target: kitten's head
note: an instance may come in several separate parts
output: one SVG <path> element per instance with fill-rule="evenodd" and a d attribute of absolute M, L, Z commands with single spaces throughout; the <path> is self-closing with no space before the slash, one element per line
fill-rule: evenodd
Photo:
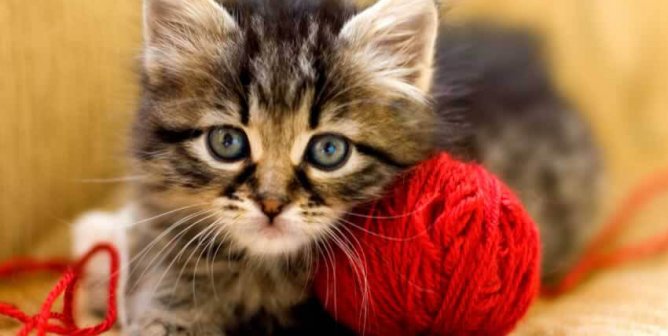
<path fill-rule="evenodd" d="M 145 0 L 145 52 L 143 60 L 143 99 L 135 130 L 134 151 L 138 167 L 149 178 L 140 184 L 144 200 L 166 209 L 194 205 L 213 213 L 222 237 L 253 255 L 288 255 L 312 244 L 334 230 L 340 219 L 353 205 L 378 197 L 396 174 L 425 158 L 433 150 L 435 121 L 427 99 L 431 78 L 438 11 L 433 0 L 382 0 L 359 13 L 341 0 L 265 1 Z"/>

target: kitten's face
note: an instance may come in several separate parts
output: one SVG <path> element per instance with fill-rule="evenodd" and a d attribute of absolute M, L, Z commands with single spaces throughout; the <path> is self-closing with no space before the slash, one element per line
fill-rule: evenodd
<path fill-rule="evenodd" d="M 282 1 L 263 6 L 234 3 L 219 4 L 211 0 L 149 0 L 146 9 L 146 40 L 143 105 L 135 129 L 135 152 L 139 167 L 149 178 L 140 185 L 146 202 L 165 209 L 194 205 L 212 214 L 220 235 L 236 246 L 255 256 L 280 256 L 295 253 L 336 231 L 343 215 L 355 205 L 378 197 L 397 173 L 424 158 L 432 151 L 434 120 L 426 102 L 436 25 L 436 8 L 431 0 L 385 0 L 355 16 L 349 8 L 331 1 L 306 2 L 299 7 Z"/>

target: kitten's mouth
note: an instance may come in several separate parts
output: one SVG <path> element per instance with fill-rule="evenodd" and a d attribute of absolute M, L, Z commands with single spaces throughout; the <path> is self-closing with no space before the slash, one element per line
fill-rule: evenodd
<path fill-rule="evenodd" d="M 274 239 L 278 239 L 283 237 L 287 234 L 289 233 L 287 231 L 284 227 L 284 225 L 277 225 L 277 223 L 266 223 L 268 224 L 264 224 L 259 233 L 265 237 L 265 238 Z"/>
<path fill-rule="evenodd" d="M 272 222 L 265 218 L 255 223 L 255 228 L 242 235 L 237 236 L 241 243 L 252 253 L 264 256 L 283 256 L 297 252 L 305 246 L 310 238 L 306 235 L 288 219 L 278 217 Z"/>
<path fill-rule="evenodd" d="M 288 238 L 296 233 L 294 231 L 295 229 L 288 219 L 279 217 L 272 220 L 268 219 L 262 221 L 261 227 L 258 231 L 261 236 L 266 239 L 283 239 Z"/>

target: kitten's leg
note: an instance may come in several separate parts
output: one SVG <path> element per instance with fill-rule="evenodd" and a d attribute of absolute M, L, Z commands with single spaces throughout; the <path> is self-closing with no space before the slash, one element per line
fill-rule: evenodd
<path fill-rule="evenodd" d="M 76 220 L 72 226 L 73 246 L 73 255 L 78 258 L 82 258 L 87 253 L 96 245 L 102 243 L 110 243 L 117 247 L 122 266 L 128 264 L 128 244 L 126 229 L 135 221 L 133 204 L 129 204 L 115 212 L 104 212 L 98 211 L 86 213 Z M 84 300 L 88 312 L 101 317 L 105 315 L 108 308 L 107 298 L 109 294 L 110 259 L 106 256 L 95 256 L 85 267 L 82 287 L 85 293 Z M 123 266 L 119 269 L 120 275 L 118 290 L 118 317 L 120 325 L 125 325 L 127 317 L 124 310 L 125 306 L 123 293 L 127 279 L 127 268 Z"/>
<path fill-rule="evenodd" d="M 151 230 L 139 232 L 131 230 L 129 236 L 126 229 L 133 226 L 136 221 L 134 206 L 130 204 L 116 212 L 88 212 L 73 224 L 74 254 L 81 257 L 96 244 L 104 242 L 112 243 L 118 248 L 122 261 L 121 277 L 118 296 L 120 323 L 126 335 L 224 335 L 222 330 L 225 308 L 215 297 L 210 272 L 195 272 L 195 267 L 208 265 L 208 262 L 194 263 L 205 256 L 201 248 L 185 249 L 181 256 L 183 260 L 191 259 L 192 264 L 183 264 L 174 259 L 172 252 L 160 257 L 160 252 L 171 252 L 168 247 L 169 239 L 160 240 Z M 85 286 L 87 309 L 94 314 L 103 315 L 107 308 L 109 269 L 108 257 L 96 257 L 86 270 Z M 132 259 L 127 257 L 130 249 L 138 249 Z M 215 276 L 219 281 L 223 276 Z"/>
<path fill-rule="evenodd" d="M 125 293 L 126 310 L 128 315 L 128 324 L 123 333 L 130 336 L 148 335 L 224 335 L 227 321 L 232 320 L 232 305 L 224 286 L 232 281 L 230 273 L 216 269 L 208 257 L 212 245 L 205 234 L 188 237 L 177 235 L 166 235 L 164 230 L 155 229 L 145 226 L 132 231 L 132 261 Z"/>
<path fill-rule="evenodd" d="M 185 265 L 174 263 L 170 266 L 171 261 L 167 260 L 167 264 L 151 268 L 142 275 L 143 270 L 135 269 L 138 273 L 128 285 L 128 293 L 126 298 L 129 323 L 123 334 L 132 336 L 195 335 L 211 336 L 218 335 L 224 335 L 225 315 L 225 306 L 221 304 L 213 290 L 212 282 L 203 275 L 196 275 L 190 265 Z"/>

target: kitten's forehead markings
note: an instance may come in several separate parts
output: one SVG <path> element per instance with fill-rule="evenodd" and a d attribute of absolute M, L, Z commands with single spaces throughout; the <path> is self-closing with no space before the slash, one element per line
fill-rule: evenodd
<path fill-rule="evenodd" d="M 361 132 L 359 123 L 351 119 L 336 119 L 332 118 L 331 114 L 325 109 L 322 114 L 321 120 L 316 127 L 312 129 L 309 126 L 308 130 L 300 133 L 295 138 L 290 153 L 290 159 L 295 166 L 299 165 L 303 160 L 308 145 L 313 136 L 317 134 L 329 133 L 340 134 L 350 139 L 354 139 L 359 137 Z M 305 114 L 308 112 L 302 112 Z"/>
<path fill-rule="evenodd" d="M 311 131 L 307 131 L 297 135 L 291 149 L 290 154 L 291 163 L 295 166 L 299 166 L 303 160 L 306 149 L 311 139 L 315 132 Z"/>
<path fill-rule="evenodd" d="M 347 118 L 338 118 L 326 117 L 331 115 L 325 112 L 323 116 L 323 121 L 320 126 L 317 130 L 318 133 L 334 133 L 343 135 L 352 140 L 356 139 L 362 135 L 360 124 L 356 120 Z"/>
<path fill-rule="evenodd" d="M 229 125 L 239 125 L 239 118 L 236 113 L 231 113 L 228 111 L 233 111 L 237 109 L 231 106 L 227 106 L 225 110 L 207 110 L 202 116 L 199 121 L 199 128 L 208 128 L 216 126 Z"/>
<path fill-rule="evenodd" d="M 307 41 L 301 46 L 300 50 L 300 54 L 298 59 L 298 63 L 302 73 L 308 77 L 313 77 L 317 75 L 313 66 L 313 48 L 315 47 L 318 29 L 318 24 L 312 20 L 309 24 L 309 33 Z"/>
<path fill-rule="evenodd" d="M 250 127 L 256 127 L 264 122 L 265 117 L 265 113 L 262 113 L 257 95 L 254 91 L 256 90 L 250 90 L 249 93 L 249 97 L 247 97 L 249 104 L 248 108 L 249 118 L 249 123 L 248 123 Z"/>
<path fill-rule="evenodd" d="M 260 161 L 264 156 L 264 144 L 261 136 L 258 130 L 252 126 L 248 126 L 243 128 L 247 135 L 250 144 L 251 150 L 251 159 L 256 163 Z"/>

